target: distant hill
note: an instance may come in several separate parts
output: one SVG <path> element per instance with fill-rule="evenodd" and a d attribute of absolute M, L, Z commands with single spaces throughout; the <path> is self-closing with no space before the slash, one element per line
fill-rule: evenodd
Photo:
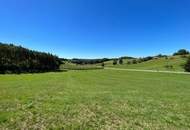
<path fill-rule="evenodd" d="M 150 56 L 139 58 L 132 57 L 126 56 L 121 57 L 117 58 L 113 58 L 93 59 L 65 59 L 61 58 L 64 63 L 65 64 L 60 67 L 65 68 L 76 68 L 76 64 L 77 66 L 78 67 L 87 66 L 89 69 L 89 66 L 92 66 L 93 69 L 95 65 L 99 67 L 101 66 L 104 67 L 113 67 L 118 68 L 135 69 L 151 70 L 172 71 L 190 71 L 190 69 L 189 65 L 185 65 L 190 57 L 190 53 L 188 50 L 184 49 L 181 49 L 176 52 L 173 53 L 173 55 L 164 55 L 160 54 L 155 56 Z M 184 68 L 189 68 L 185 70 Z M 189 61 L 190 63 L 190 58 Z"/>
<path fill-rule="evenodd" d="M 152 59 L 144 62 L 138 63 L 138 58 L 137 60 L 136 58 L 136 61 L 137 63 L 133 64 L 133 60 L 129 59 L 125 59 L 124 58 L 123 63 L 122 65 L 118 64 L 117 65 L 113 65 L 113 61 L 111 61 L 105 62 L 105 66 L 110 67 L 122 68 L 131 69 L 138 69 L 155 70 L 159 70 L 176 71 L 184 71 L 184 65 L 187 60 L 188 55 L 182 56 L 178 55 L 176 56 L 159 57 L 155 57 Z"/>

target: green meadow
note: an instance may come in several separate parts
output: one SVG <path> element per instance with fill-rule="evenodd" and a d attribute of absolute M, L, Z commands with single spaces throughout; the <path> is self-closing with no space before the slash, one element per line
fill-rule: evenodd
<path fill-rule="evenodd" d="M 63 72 L 35 74 L 5 75 L 0 75 L 0 129 L 11 129 L 15 130 L 26 129 L 56 129 L 91 130 L 98 129 L 96 130 L 135 129 L 161 129 L 159 130 L 168 129 L 174 130 L 177 129 L 190 129 L 190 75 L 180 74 L 160 73 L 138 72 L 133 72 L 114 70 L 107 70 L 99 69 L 97 70 L 85 70 L 79 71 L 75 70 L 71 71 Z"/>
<path fill-rule="evenodd" d="M 171 56 L 166 59 L 167 58 L 158 58 L 150 60 L 145 62 L 134 64 L 127 64 L 128 61 L 133 61 L 129 59 L 126 59 L 122 62 L 125 62 L 121 65 L 117 64 L 118 65 L 113 65 L 113 61 L 111 61 L 105 62 L 105 65 L 109 67 L 121 68 L 132 69 L 150 70 L 154 70 L 167 71 L 185 71 L 183 65 L 186 63 L 188 55 L 187 57 L 177 56 Z M 172 68 L 167 68 L 167 66 L 172 66 Z"/>

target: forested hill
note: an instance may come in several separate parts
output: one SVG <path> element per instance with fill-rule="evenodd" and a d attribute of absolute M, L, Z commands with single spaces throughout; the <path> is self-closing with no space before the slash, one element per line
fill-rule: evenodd
<path fill-rule="evenodd" d="M 20 46 L 16 46 L 12 44 L 8 44 L 0 43 L 0 73 L 12 73 L 31 72 L 38 72 L 53 71 L 59 69 L 61 62 L 58 57 L 53 55 L 49 53 L 40 52 L 27 49 Z"/>

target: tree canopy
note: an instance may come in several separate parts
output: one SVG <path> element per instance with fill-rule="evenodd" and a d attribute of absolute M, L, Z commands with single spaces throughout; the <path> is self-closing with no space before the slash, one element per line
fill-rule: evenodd
<path fill-rule="evenodd" d="M 75 58 L 71 60 L 71 63 L 83 65 L 86 64 L 96 64 L 105 62 L 111 60 L 107 58 L 99 59 L 79 59 Z"/>
<path fill-rule="evenodd" d="M 0 73 L 4 73 L 8 72 L 12 73 L 31 72 L 36 72 L 53 71 L 59 69 L 61 62 L 58 57 L 49 53 L 40 52 L 27 49 L 20 46 L 16 46 L 12 44 L 8 44 L 0 43 Z"/>
<path fill-rule="evenodd" d="M 180 50 L 176 52 L 173 54 L 174 56 L 177 55 L 185 55 L 190 54 L 190 52 L 185 49 L 180 49 Z"/>

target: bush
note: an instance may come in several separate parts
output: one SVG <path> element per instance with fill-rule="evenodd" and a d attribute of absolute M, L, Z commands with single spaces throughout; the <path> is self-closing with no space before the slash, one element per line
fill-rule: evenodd
<path fill-rule="evenodd" d="M 123 59 L 121 57 L 119 60 L 119 64 L 123 64 Z"/>
<path fill-rule="evenodd" d="M 190 72 L 190 57 L 189 57 L 185 65 L 184 64 L 184 68 L 186 72 Z"/>
<path fill-rule="evenodd" d="M 117 65 L 117 60 L 113 60 L 113 65 Z"/>
<path fill-rule="evenodd" d="M 135 60 L 132 60 L 133 65 L 134 64 L 137 64 L 137 60 L 133 59 Z"/>
<path fill-rule="evenodd" d="M 100 65 L 104 68 L 105 65 L 104 62 Z"/>
<path fill-rule="evenodd" d="M 143 58 L 139 58 L 137 61 L 138 63 L 142 63 L 143 62 Z"/>
<path fill-rule="evenodd" d="M 165 68 L 169 69 L 173 69 L 173 65 L 165 65 Z"/>
<path fill-rule="evenodd" d="M 154 57 L 149 56 L 147 57 L 137 59 L 133 59 L 133 62 L 131 63 L 135 64 L 145 62 L 153 59 Z M 136 60 L 136 61 L 135 62 L 135 60 Z"/>

